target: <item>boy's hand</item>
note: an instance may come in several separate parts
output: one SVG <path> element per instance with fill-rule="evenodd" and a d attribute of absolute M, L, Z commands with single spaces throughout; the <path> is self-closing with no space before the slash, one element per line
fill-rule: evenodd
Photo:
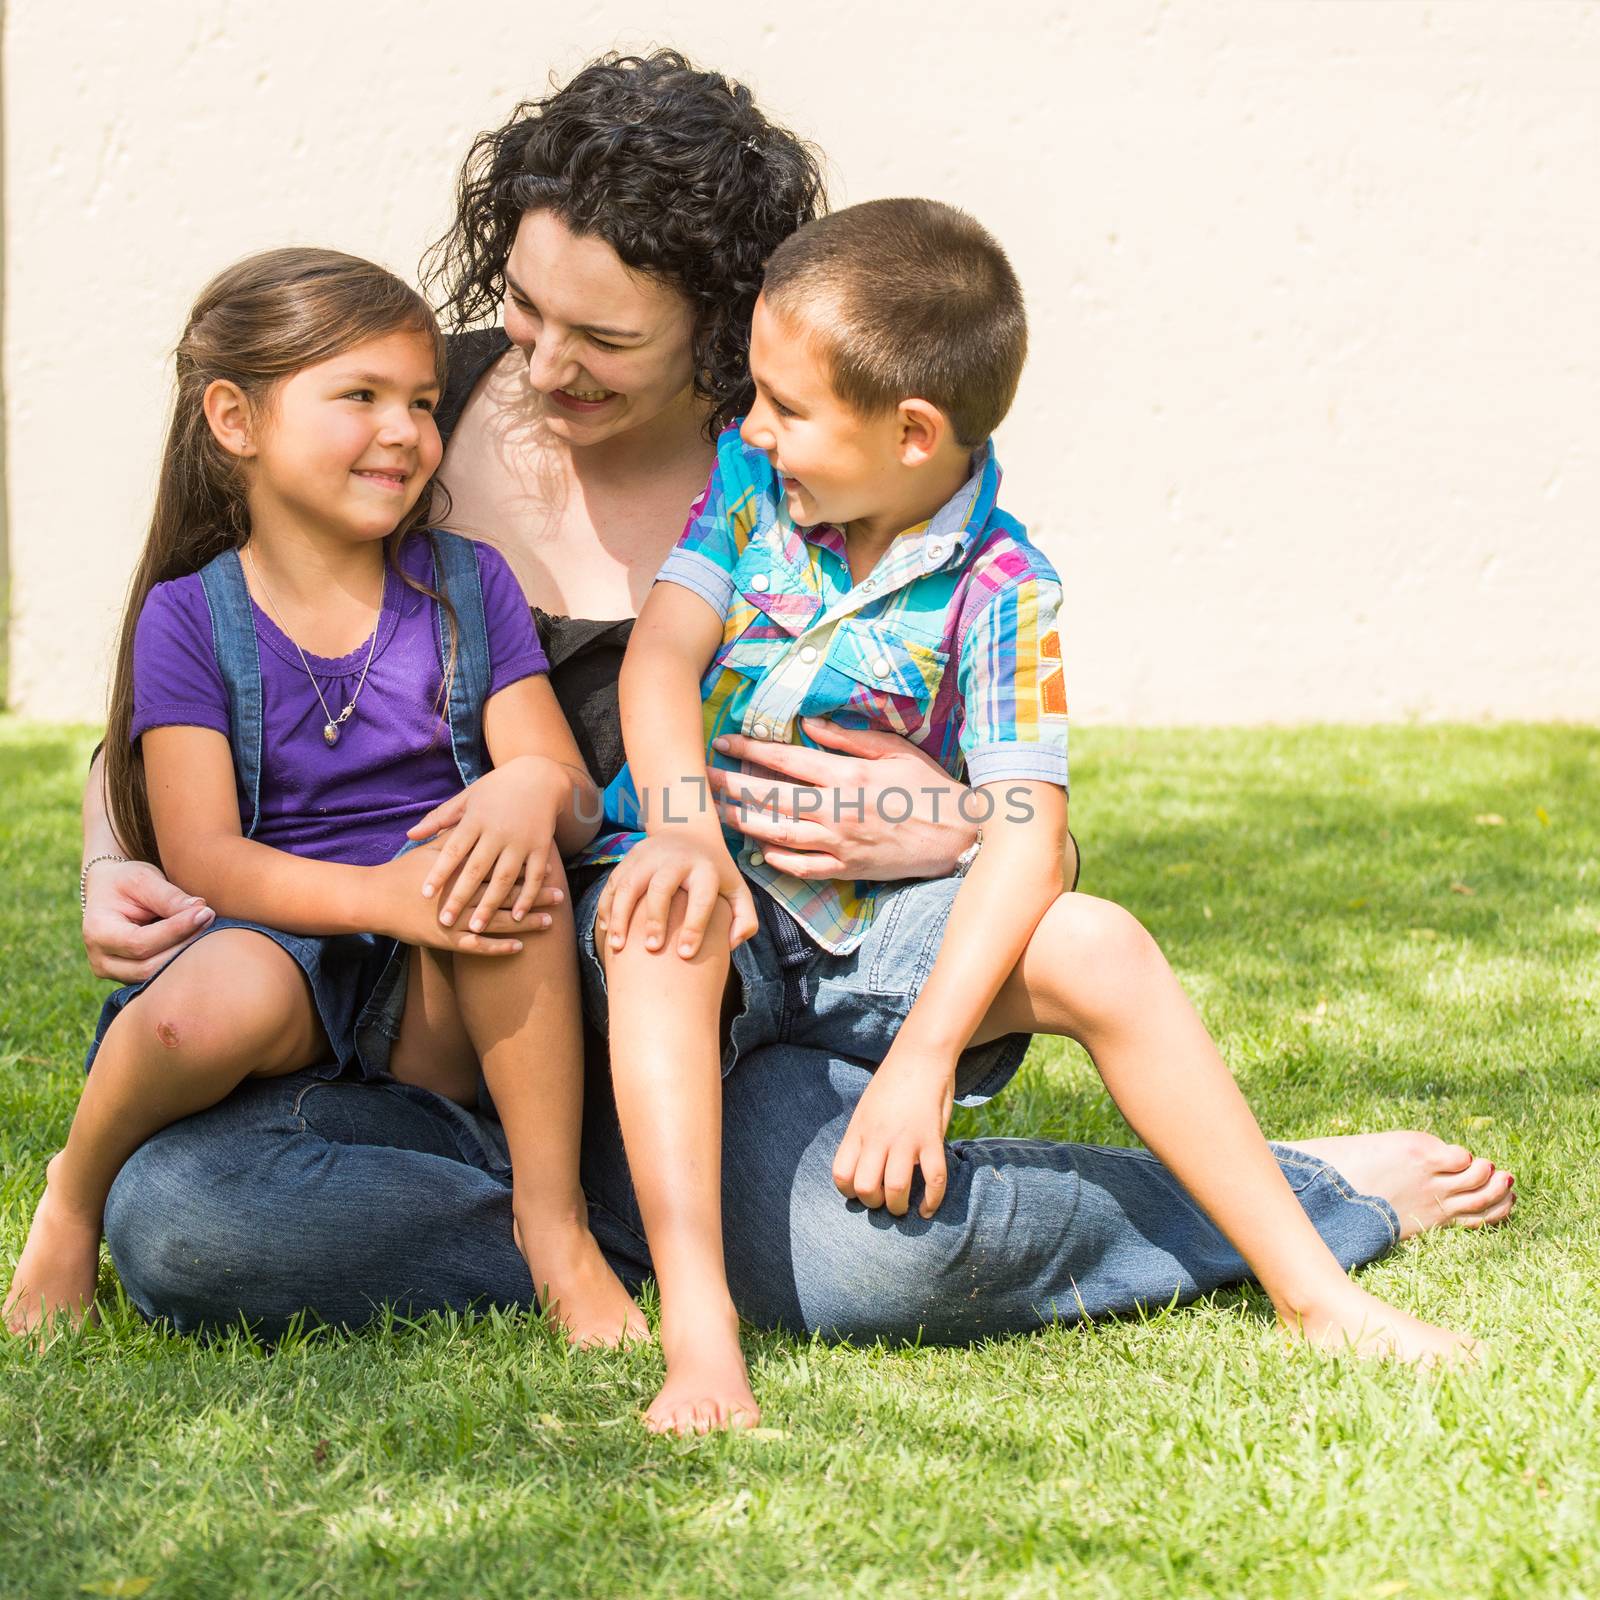
<path fill-rule="evenodd" d="M 596 909 L 596 931 L 607 936 L 612 952 L 623 949 L 637 909 L 647 950 L 658 950 L 663 944 L 673 898 L 681 888 L 687 894 L 687 909 L 679 931 L 678 955 L 688 960 L 699 951 L 717 898 L 727 899 L 731 911 L 730 950 L 754 935 L 758 925 L 753 895 L 720 838 L 698 835 L 682 828 L 648 836 L 635 845 L 611 873 Z"/>
<path fill-rule="evenodd" d="M 947 1177 L 944 1137 L 953 1110 L 954 1062 L 895 1046 L 878 1068 L 857 1106 L 834 1159 L 832 1176 L 841 1193 L 873 1209 L 886 1205 L 895 1216 L 906 1215 L 916 1168 L 921 1168 L 925 1193 L 918 1214 L 930 1218 L 944 1199 Z"/>
<path fill-rule="evenodd" d="M 439 868 L 441 852 L 437 846 L 427 845 L 364 871 L 371 873 L 375 891 L 371 922 L 372 930 L 412 945 L 460 954 L 501 956 L 518 954 L 527 934 L 542 932 L 552 924 L 552 918 L 541 909 L 517 923 L 508 911 L 500 910 L 486 920 L 482 931 L 442 925 L 422 892 L 424 881 L 450 882 Z M 553 886 L 537 891 L 534 907 L 551 907 L 565 898 L 562 890 Z"/>
<path fill-rule="evenodd" d="M 481 885 L 485 886 L 469 919 L 470 930 L 482 933 L 521 880 L 521 887 L 510 907 L 512 921 L 521 922 L 533 905 L 548 871 L 556 822 L 571 792 L 572 776 L 556 762 L 540 757 L 523 755 L 493 770 L 407 830 L 409 839 L 427 839 L 454 823 L 420 892 L 430 898 L 453 872 L 457 877 L 439 907 L 438 922 L 451 927 Z"/>

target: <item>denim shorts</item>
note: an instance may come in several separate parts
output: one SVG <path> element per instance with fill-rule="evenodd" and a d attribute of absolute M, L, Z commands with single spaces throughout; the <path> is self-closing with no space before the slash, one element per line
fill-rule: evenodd
<path fill-rule="evenodd" d="M 882 1061 L 932 969 L 961 879 L 910 880 L 884 898 L 864 940 L 846 956 L 821 950 L 802 926 L 758 884 L 750 882 L 758 913 L 758 933 L 731 952 L 739 993 L 721 1062 L 725 1077 L 743 1055 L 764 1045 L 783 1043 L 823 1050 L 873 1064 Z M 998 1093 L 1010 1081 L 1026 1054 L 1031 1035 L 1011 1034 L 964 1050 L 957 1065 L 957 1102 L 976 1105 Z M 603 1037 L 607 1032 L 608 1002 L 604 969 L 595 946 L 594 917 L 609 870 L 601 873 L 579 897 L 575 911 L 585 1017 Z"/>
<path fill-rule="evenodd" d="M 364 1079 L 386 1076 L 392 1045 L 398 1034 L 405 1001 L 408 947 L 372 933 L 321 937 L 296 935 L 256 923 L 219 917 L 198 937 L 203 938 L 222 930 L 242 928 L 263 935 L 289 953 L 305 975 L 318 1016 L 332 1048 L 332 1060 L 310 1070 L 313 1075 L 329 1079 L 350 1076 Z M 87 1072 L 109 1027 L 127 1004 L 160 976 L 160 971 L 149 979 L 116 990 L 105 1000 L 85 1064 Z"/>

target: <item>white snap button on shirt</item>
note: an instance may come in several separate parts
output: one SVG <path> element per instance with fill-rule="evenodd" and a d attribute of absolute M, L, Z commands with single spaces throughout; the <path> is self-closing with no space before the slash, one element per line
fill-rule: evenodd
<path fill-rule="evenodd" d="M 751 587 L 758 592 L 766 592 L 769 588 L 770 581 L 767 575 L 758 573 L 751 578 Z"/>
<path fill-rule="evenodd" d="M 880 678 L 888 676 L 890 672 L 890 663 L 887 658 L 880 657 L 872 663 L 872 669 L 875 675 Z"/>
<path fill-rule="evenodd" d="M 760 850 L 751 851 L 748 857 L 749 863 L 753 866 L 759 866 L 764 863 L 765 857 Z"/>
<path fill-rule="evenodd" d="M 863 591 L 870 591 L 876 587 L 877 580 L 873 577 L 869 577 L 862 581 L 861 587 Z"/>
<path fill-rule="evenodd" d="M 799 654 L 801 661 L 808 664 L 816 661 L 819 652 L 813 647 L 807 646 L 802 648 Z"/>
<path fill-rule="evenodd" d="M 766 723 L 758 723 L 752 728 L 752 733 L 755 738 L 759 740 L 764 740 L 768 738 L 771 731 Z"/>

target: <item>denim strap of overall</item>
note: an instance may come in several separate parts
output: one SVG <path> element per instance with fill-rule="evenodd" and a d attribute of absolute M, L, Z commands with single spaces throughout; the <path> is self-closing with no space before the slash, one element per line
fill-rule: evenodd
<path fill-rule="evenodd" d="M 452 639 L 446 607 L 435 603 L 441 667 L 451 681 L 447 709 L 453 756 L 464 784 L 470 784 L 490 769 L 482 728 L 482 708 L 488 696 L 491 670 L 480 570 L 472 540 L 435 529 L 427 535 L 433 546 L 436 584 L 455 614 L 454 665 L 451 671 Z M 238 552 L 230 548 L 213 559 L 199 573 L 211 617 L 214 651 L 228 697 L 232 756 L 249 815 L 240 815 L 244 837 L 253 837 L 259 823 L 263 733 L 263 704 L 259 650 L 252 605 Z"/>

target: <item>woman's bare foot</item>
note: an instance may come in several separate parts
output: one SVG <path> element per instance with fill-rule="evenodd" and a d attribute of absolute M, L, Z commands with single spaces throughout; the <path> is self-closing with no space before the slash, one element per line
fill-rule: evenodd
<path fill-rule="evenodd" d="M 1430 1134 L 1409 1130 L 1292 1141 L 1289 1146 L 1327 1161 L 1360 1193 L 1378 1195 L 1389 1201 L 1400 1219 L 1402 1240 L 1428 1229 L 1443 1226 L 1480 1227 L 1498 1223 L 1508 1216 L 1515 1202 L 1513 1175 L 1458 1145 L 1451 1145 Z"/>
<path fill-rule="evenodd" d="M 588 1227 L 581 1225 L 552 1228 L 523 1228 L 520 1221 L 514 1225 L 515 1239 L 529 1266 L 541 1304 L 566 1330 L 569 1342 L 579 1348 L 610 1347 L 648 1340 L 650 1332 L 642 1312 L 606 1261 Z"/>
<path fill-rule="evenodd" d="M 1346 1352 L 1365 1358 L 1394 1359 L 1425 1367 L 1466 1365 L 1476 1361 L 1486 1348 L 1478 1340 L 1428 1324 L 1376 1298 L 1348 1281 L 1330 1295 L 1292 1314 L 1279 1309 L 1279 1319 L 1290 1334 L 1302 1338 L 1315 1347 L 1337 1353 Z"/>
<path fill-rule="evenodd" d="M 30 1230 L 4 1302 L 3 1315 L 7 1331 L 15 1335 L 33 1334 L 59 1319 L 78 1327 L 91 1312 L 98 1272 L 100 1221 L 82 1219 L 63 1204 L 55 1178 L 61 1158 L 59 1152 L 48 1164 L 46 1189 L 36 1208 Z"/>
<path fill-rule="evenodd" d="M 701 1434 L 715 1431 L 756 1427 L 761 1415 L 752 1391 L 738 1336 L 737 1319 L 730 1314 L 726 1319 L 707 1318 L 670 1328 L 664 1318 L 662 1342 L 667 1364 L 667 1380 L 645 1414 L 645 1426 L 654 1433 Z"/>

